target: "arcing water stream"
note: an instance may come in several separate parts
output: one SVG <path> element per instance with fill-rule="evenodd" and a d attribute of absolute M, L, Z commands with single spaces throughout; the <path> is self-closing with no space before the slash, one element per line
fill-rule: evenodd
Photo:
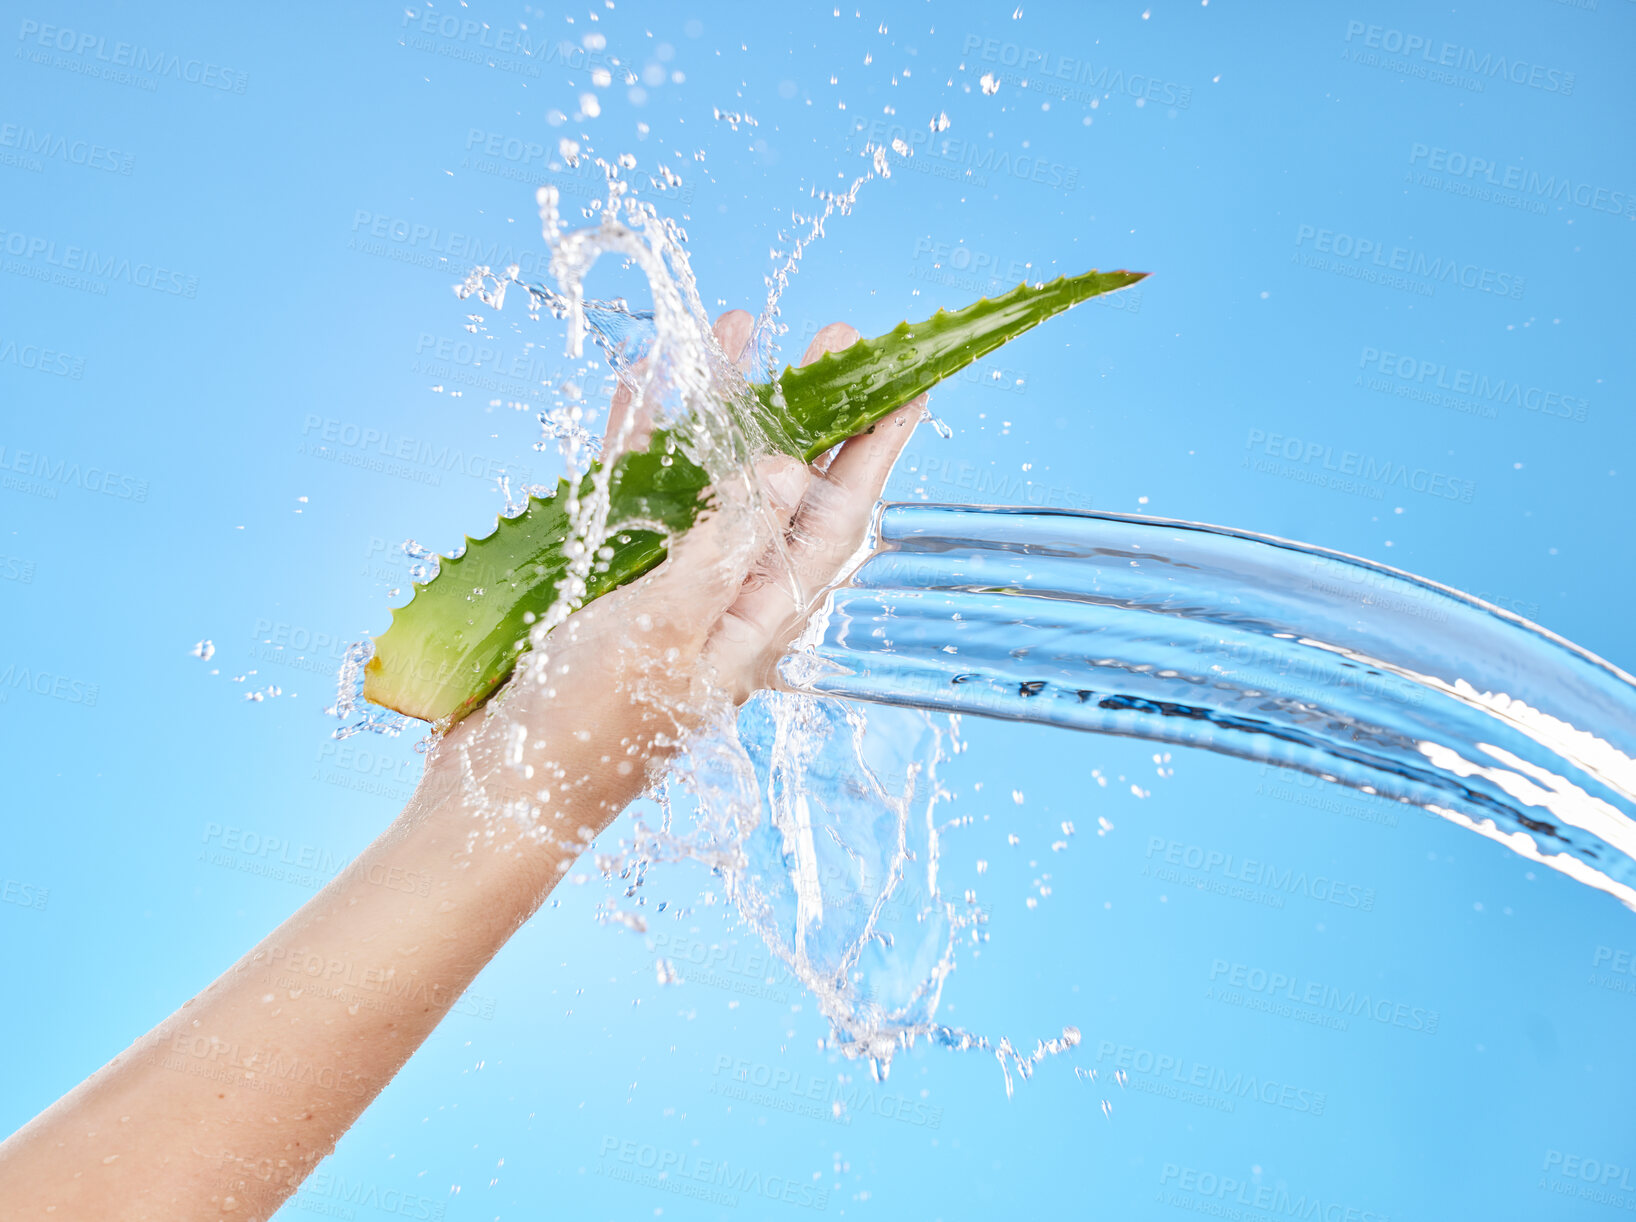
<path fill-rule="evenodd" d="M 643 853 L 705 860 L 723 876 L 742 916 L 816 997 L 841 1049 L 884 1068 L 894 1048 L 923 1036 L 952 1047 L 986 1047 L 1026 1076 L 1035 1061 L 1076 1041 L 1072 1028 L 1028 1053 L 936 1022 L 937 1003 L 963 933 L 983 919 L 970 898 L 940 893 L 937 766 L 949 736 L 928 713 L 971 714 L 1198 747 L 1306 772 L 1322 780 L 1417 806 L 1636 908 L 1636 680 L 1539 626 L 1459 592 L 1370 562 L 1287 541 L 1198 524 L 1086 513 L 898 503 L 878 512 L 877 545 L 779 667 L 786 691 L 763 694 L 682 773 L 700 803 L 686 830 L 654 838 Z"/>
<path fill-rule="evenodd" d="M 1300 769 L 1332 782 L 1419 806 L 1636 906 L 1636 679 L 1541 627 L 1453 589 L 1360 559 L 1293 542 L 1200 524 L 1106 514 L 898 504 L 880 512 L 877 549 L 832 600 L 807 649 L 785 659 L 783 678 L 800 690 L 1177 743 Z"/>

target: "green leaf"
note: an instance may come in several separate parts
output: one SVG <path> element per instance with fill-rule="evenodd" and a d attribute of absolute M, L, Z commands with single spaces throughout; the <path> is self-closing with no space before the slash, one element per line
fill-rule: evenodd
<path fill-rule="evenodd" d="M 482 704 L 509 676 L 528 643 L 530 625 L 550 609 L 567 570 L 569 481 L 563 480 L 552 497 L 531 498 L 524 514 L 500 521 L 486 538 L 470 539 L 459 558 L 443 559 L 433 580 L 416 584 L 412 602 L 392 612 L 392 624 L 379 638 L 365 672 L 364 697 L 377 704 L 430 722 L 457 721 Z M 1145 273 L 1093 272 L 1035 287 L 1026 285 L 953 313 L 941 310 L 920 325 L 904 323 L 885 335 L 865 340 L 752 388 L 766 434 L 789 452 L 809 462 L 1019 334 L 1080 301 L 1136 283 Z M 587 583 L 586 602 L 639 577 L 664 560 L 667 535 L 688 529 L 710 502 L 707 473 L 678 448 L 672 432 L 656 430 L 646 450 L 620 455 L 610 478 L 609 534 Z M 582 479 L 581 496 L 590 496 L 597 467 Z"/>
<path fill-rule="evenodd" d="M 1124 288 L 1143 279 L 1147 273 L 1093 271 L 1077 277 L 1062 277 L 1036 288 L 1024 284 L 997 298 L 981 300 L 955 313 L 940 310 L 921 324 L 902 323 L 884 336 L 860 340 L 840 352 L 826 354 L 809 366 L 787 367 L 778 381 L 753 387 L 764 408 L 795 443 L 790 452 L 811 460 L 1040 322 L 1088 298 Z"/>

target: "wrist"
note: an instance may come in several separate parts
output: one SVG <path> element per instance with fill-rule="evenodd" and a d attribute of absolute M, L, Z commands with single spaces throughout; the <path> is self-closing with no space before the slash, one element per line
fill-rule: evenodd
<path fill-rule="evenodd" d="M 513 751 L 509 761 L 491 742 L 513 728 L 498 718 L 485 726 L 482 712 L 453 727 L 433 749 L 421 783 L 399 820 L 421 837 L 431 836 L 448 851 L 453 871 L 515 877 L 538 904 L 641 788 L 640 764 L 633 785 L 618 784 L 626 779 L 597 759 L 589 769 L 576 759 L 566 765 L 528 762 L 540 751 Z"/>

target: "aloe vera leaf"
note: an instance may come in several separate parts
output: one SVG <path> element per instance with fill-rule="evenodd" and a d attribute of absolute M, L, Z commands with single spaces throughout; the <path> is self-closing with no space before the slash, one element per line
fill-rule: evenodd
<path fill-rule="evenodd" d="M 438 573 L 428 582 L 415 584 L 412 602 L 392 612 L 392 624 L 377 639 L 365 672 L 364 696 L 372 702 L 429 721 L 463 719 L 507 679 L 528 643 L 530 625 L 551 607 L 569 565 L 564 546 L 570 535 L 569 482 L 564 478 L 550 497 L 531 497 L 523 515 L 501 519 L 488 537 L 468 540 L 459 557 L 441 559 Z M 608 557 L 596 561 L 586 580 L 586 602 L 642 576 L 666 557 L 665 535 L 651 528 L 618 528 L 621 523 L 641 522 L 663 525 L 670 534 L 687 530 L 707 503 L 708 474 L 677 448 L 669 431 L 656 430 L 646 451 L 624 453 L 615 464 L 610 483 Z M 580 497 L 592 496 L 595 468 L 581 480 Z"/>
<path fill-rule="evenodd" d="M 569 483 L 563 479 L 552 496 L 531 499 L 523 515 L 500 519 L 491 535 L 468 540 L 460 557 L 442 559 L 437 576 L 416 586 L 412 602 L 392 612 L 392 624 L 377 639 L 365 672 L 364 697 L 376 704 L 431 722 L 458 721 L 480 705 L 508 678 L 528 643 L 530 625 L 551 608 L 567 569 Z M 1021 285 L 1006 294 L 868 339 L 751 388 L 768 437 L 808 462 L 1031 327 L 1080 301 L 1136 283 L 1144 273 L 1093 272 L 1035 287 Z M 588 578 L 584 603 L 642 576 L 666 557 L 666 537 L 688 529 L 709 502 L 708 475 L 679 449 L 671 432 L 656 429 L 646 449 L 620 455 L 609 480 L 609 534 Z M 590 496 L 597 466 L 581 480 L 581 497 Z"/>
<path fill-rule="evenodd" d="M 811 460 L 1040 322 L 1088 298 L 1124 288 L 1143 279 L 1146 273 L 1093 271 L 1077 277 L 1062 277 L 1036 288 L 1023 284 L 995 299 L 986 298 L 954 313 L 941 310 L 920 324 L 901 323 L 886 335 L 862 340 L 803 367 L 787 367 L 777 381 L 752 387 L 763 407 L 794 443 L 789 452 Z"/>

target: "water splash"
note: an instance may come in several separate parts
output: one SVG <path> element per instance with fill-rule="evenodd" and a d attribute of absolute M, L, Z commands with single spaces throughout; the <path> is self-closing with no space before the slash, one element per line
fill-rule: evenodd
<path fill-rule="evenodd" d="M 805 233 L 793 237 L 785 231 L 777 235 L 782 248 L 775 246 L 769 253 L 778 266 L 765 277 L 767 295 L 752 332 L 748 347 L 751 378 L 767 379 L 776 369 L 779 339 L 787 332 L 787 326 L 780 322 L 779 301 L 796 273 L 807 248 L 825 235 L 825 226 L 832 215 L 848 216 L 855 205 L 860 189 L 875 176 L 876 169 L 857 176 L 845 192 L 813 191 L 812 197 L 822 205 L 816 213 L 791 212 L 792 224 L 798 228 L 805 226 Z M 885 151 L 867 144 L 863 153 L 877 166 Z"/>
<path fill-rule="evenodd" d="M 987 936 L 976 894 L 944 895 L 938 871 L 944 800 L 936 770 L 957 746 L 958 715 L 966 712 L 1183 743 L 1302 768 L 1328 780 L 1418 804 L 1631 903 L 1636 897 L 1631 679 L 1546 632 L 1456 593 L 1352 558 L 1215 528 L 1095 515 L 896 505 L 879 516 L 877 548 L 779 668 L 785 690 L 759 693 L 740 713 L 707 692 L 689 712 L 705 723 L 629 842 L 598 864 L 625 885 L 599 919 L 645 929 L 645 883 L 653 863 L 695 861 L 710 869 L 738 914 L 815 997 L 838 1050 L 886 1076 L 894 1053 L 919 1041 L 995 1055 L 1008 1084 L 1080 1041 L 1075 1029 L 1025 1045 L 941 1023 L 941 996 L 960 946 Z M 457 292 L 499 311 L 515 288 L 532 318 L 565 322 L 571 356 L 591 337 L 632 405 L 606 443 L 607 458 L 629 445 L 642 413 L 678 430 L 734 513 L 755 502 L 752 460 L 767 441 L 749 431 L 745 379 L 714 343 L 678 225 L 626 190 L 626 164 L 603 163 L 610 191 L 593 227 L 565 231 L 552 187 L 537 196 L 555 286 L 522 283 L 517 268 L 476 268 Z M 547 790 L 527 774 L 524 726 L 509 722 L 508 691 L 480 715 L 500 722 L 495 760 L 464 762 L 475 837 L 505 825 L 557 840 Z M 800 236 L 781 235 L 750 346 L 752 376 L 763 377 L 777 363 L 780 297 L 831 215 L 848 213 L 873 169 L 793 223 Z M 605 477 L 582 496 L 571 479 L 572 568 L 556 606 L 532 626 L 533 657 L 549 655 L 552 631 L 574 610 L 609 524 Z M 400 733 L 408 720 L 360 702 L 366 643 L 349 652 L 334 713 L 353 722 L 339 733 Z M 543 444 L 558 448 L 571 475 L 598 454 L 577 400 L 542 415 Z M 585 296 L 585 277 L 604 254 L 624 261 L 648 280 L 654 309 Z M 477 779 L 505 768 L 527 779 L 522 791 L 491 792 Z"/>
<path fill-rule="evenodd" d="M 951 900 L 937 886 L 941 791 L 935 771 L 955 738 L 955 719 L 917 711 L 877 708 L 789 693 L 761 693 L 741 712 L 708 691 L 688 711 L 707 727 L 692 737 L 668 787 L 655 790 L 663 816 L 599 865 L 635 905 L 605 904 L 598 919 L 645 929 L 642 890 L 650 863 L 687 860 L 708 864 L 739 915 L 812 993 L 832 1028 L 834 1046 L 886 1077 L 894 1052 L 924 1038 L 950 1048 L 989 1050 L 1004 1068 L 1007 1084 L 1078 1041 L 1074 1029 L 1035 1042 L 1031 1051 L 938 1022 L 939 1001 L 961 937 L 980 938 L 986 917 L 972 892 Z M 522 282 L 516 269 L 475 268 L 457 293 L 501 310 L 511 289 L 521 289 L 530 315 L 565 322 L 570 356 L 579 356 L 586 336 L 601 350 L 630 403 L 604 444 L 604 459 L 629 446 L 643 412 L 682 434 L 691 456 L 709 471 L 718 494 L 753 491 L 752 459 L 773 440 L 755 434 L 746 378 L 716 346 L 687 258 L 684 232 L 651 205 L 618 192 L 618 170 L 607 166 L 611 193 L 597 225 L 565 233 L 552 189 L 539 192 L 541 233 L 551 245 L 553 287 Z M 478 778 L 529 775 L 526 726 L 509 719 L 508 692 L 485 708 L 485 739 L 505 744 L 501 759 L 485 759 L 461 744 L 464 799 L 480 836 L 503 824 L 545 841 L 561 837 L 545 786 L 532 795 Z M 778 357 L 779 299 L 831 216 L 849 214 L 863 185 L 886 168 L 886 149 L 869 149 L 870 170 L 841 192 L 813 192 L 817 210 L 791 213 L 796 234 L 780 234 L 765 300 L 747 348 L 752 376 L 763 376 Z M 549 634 L 578 606 L 597 549 L 610 527 L 605 465 L 584 495 L 570 478 L 571 568 L 558 603 L 531 628 L 532 659 L 547 659 L 555 643 Z M 603 255 L 614 255 L 646 277 L 654 308 L 635 312 L 626 301 L 587 298 L 585 278 Z M 358 719 L 341 732 L 400 732 L 404 719 L 365 707 L 359 690 L 368 644 L 349 653 L 335 713 Z M 586 470 L 592 455 L 577 409 L 543 414 L 545 437 L 558 445 L 571 476 Z M 417 563 L 429 569 L 436 558 L 414 545 Z M 519 684 L 546 670 L 535 665 L 519 669 Z M 726 495 L 727 505 L 755 503 L 755 497 Z"/>
<path fill-rule="evenodd" d="M 781 663 L 783 681 L 798 690 L 1179 743 L 1280 765 L 1424 809 L 1636 907 L 1636 678 L 1541 627 L 1451 588 L 1344 554 L 1227 528 L 1121 515 L 895 504 L 878 515 L 878 547 L 810 629 L 807 646 Z"/>
<path fill-rule="evenodd" d="M 923 1040 L 951 1050 L 990 1052 L 1001 1065 L 1009 1094 L 1015 1075 L 1026 1080 L 1040 1062 L 1080 1043 L 1076 1027 L 1034 1042 L 1032 1051 L 939 1021 L 941 997 L 961 945 L 986 941 L 987 914 L 972 891 L 949 897 L 939 883 L 941 840 L 947 832 L 970 821 L 943 816 L 948 795 L 938 782 L 938 767 L 958 749 L 958 718 L 905 707 L 885 707 L 796 693 L 765 691 L 694 739 L 663 793 L 656 825 L 638 818 L 622 854 L 599 863 L 607 877 L 641 875 L 650 863 L 700 862 L 719 880 L 736 914 L 813 998 L 832 1031 L 826 1044 L 848 1058 L 866 1060 L 876 1081 L 887 1079 L 894 1054 Z"/>
<path fill-rule="evenodd" d="M 369 732 L 396 738 L 409 726 L 421 724 L 404 715 L 374 704 L 363 697 L 364 669 L 374 650 L 373 639 L 351 644 L 344 656 L 337 680 L 337 695 L 335 703 L 325 710 L 326 715 L 348 723 L 331 732 L 333 738 L 344 739 L 360 733 Z M 425 751 L 425 744 L 420 744 L 416 750 Z"/>

